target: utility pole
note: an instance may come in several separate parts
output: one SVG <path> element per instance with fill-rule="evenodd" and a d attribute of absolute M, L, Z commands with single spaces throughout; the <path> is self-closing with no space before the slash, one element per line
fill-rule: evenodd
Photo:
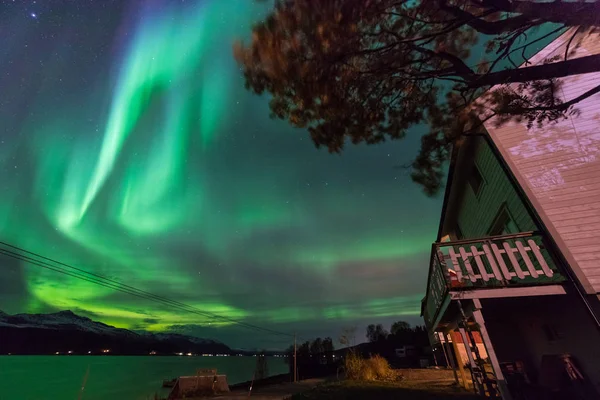
<path fill-rule="evenodd" d="M 297 352 L 296 339 L 296 335 L 294 332 L 294 358 L 293 362 L 294 374 L 293 373 L 294 378 L 294 382 L 297 382 Z"/>

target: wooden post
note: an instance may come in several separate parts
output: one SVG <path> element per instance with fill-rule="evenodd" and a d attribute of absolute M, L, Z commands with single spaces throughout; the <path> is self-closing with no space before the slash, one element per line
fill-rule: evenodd
<path fill-rule="evenodd" d="M 460 326 L 459 330 L 466 352 L 469 362 L 469 363 L 473 369 L 477 366 L 473 357 L 472 350 L 470 345 L 464 328 Z"/>
<path fill-rule="evenodd" d="M 498 359 L 495 353 L 495 351 L 485 325 L 485 321 L 482 314 L 481 309 L 482 307 L 479 299 L 474 299 L 475 310 L 473 312 L 474 318 L 479 327 L 479 330 L 481 335 L 496 378 L 498 389 L 503 400 L 512 400 L 512 398 L 500 367 Z"/>
<path fill-rule="evenodd" d="M 452 369 L 456 384 L 459 384 L 459 381 L 457 373 L 455 364 L 451 354 L 449 358 L 448 355 L 446 351 L 446 346 L 447 342 L 445 333 L 440 333 L 439 337 L 441 338 L 442 346 L 447 365 L 451 367 Z"/>
<path fill-rule="evenodd" d="M 467 356 L 470 366 L 471 374 L 471 378 L 474 386 L 474 390 L 481 395 L 485 394 L 482 389 L 476 376 L 477 365 L 473 357 L 472 349 L 469 343 L 464 327 L 460 327 L 459 330 L 463 343 Z"/>
<path fill-rule="evenodd" d="M 452 366 L 450 362 L 449 361 L 446 349 L 446 345 L 445 334 L 443 334 L 439 333 L 437 337 L 441 339 L 441 343 L 444 356 L 446 362 L 446 366 Z"/>
<path fill-rule="evenodd" d="M 458 369 L 463 383 L 463 387 L 467 389 L 468 387 L 466 375 L 464 369 L 464 362 L 461 357 L 460 354 L 457 344 L 456 338 L 456 334 L 453 330 L 450 334 L 452 340 L 452 344 L 454 351 L 456 359 Z"/>
<path fill-rule="evenodd" d="M 297 382 L 297 351 L 296 338 L 296 334 L 294 334 L 294 358 L 293 362 L 294 374 L 294 382 Z"/>
<path fill-rule="evenodd" d="M 437 358 L 437 354 L 435 346 L 432 346 L 432 350 L 434 361 L 436 367 L 440 367 L 439 366 Z"/>

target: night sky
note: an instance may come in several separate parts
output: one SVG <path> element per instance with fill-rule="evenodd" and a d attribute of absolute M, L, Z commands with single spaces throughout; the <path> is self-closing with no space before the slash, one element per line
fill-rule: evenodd
<path fill-rule="evenodd" d="M 426 283 L 429 253 L 440 215 L 441 198 L 427 199 L 401 166 L 416 156 L 421 131 L 417 128 L 405 140 L 374 146 L 348 147 L 342 156 L 315 149 L 306 132 L 269 118 L 268 99 L 245 91 L 241 73 L 232 56 L 232 41 L 250 36 L 252 23 L 265 15 L 268 5 L 248 0 L 127 1 L 123 0 L 0 0 L 0 240 L 211 312 L 274 329 L 298 333 L 305 338 L 328 335 L 337 338 L 343 327 L 358 325 L 358 339 L 362 341 L 365 324 L 401 320 L 417 323 Z M 221 339 L 231 346 L 287 347 L 289 338 L 266 335 L 172 309 L 159 304 L 0 256 L 0 310 L 10 313 L 69 310 L 119 327 L 157 331 L 169 330 Z"/>

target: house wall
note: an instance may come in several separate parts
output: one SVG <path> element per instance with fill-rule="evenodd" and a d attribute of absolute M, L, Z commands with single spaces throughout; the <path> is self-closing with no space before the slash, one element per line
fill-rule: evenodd
<path fill-rule="evenodd" d="M 508 211 L 521 232 L 537 230 L 533 219 L 528 212 L 523 202 L 519 196 L 492 150 L 484 138 L 474 138 L 477 142 L 473 160 L 485 181 L 477 197 L 470 185 L 466 182 L 462 190 L 462 200 L 458 212 L 457 222 L 464 239 L 475 238 L 487 236 L 490 229 L 502 205 L 506 204 Z M 470 167 L 465 170 L 470 171 Z"/>
<path fill-rule="evenodd" d="M 486 123 L 487 130 L 536 209 L 586 291 L 591 294 L 600 292 L 600 243 L 597 232 L 600 221 L 600 93 L 579 102 L 575 108 L 579 114 L 569 116 L 555 124 L 547 124 L 541 128 L 535 126 L 528 129 L 525 123 L 510 122 L 496 129 L 493 119 Z M 559 93 L 563 100 L 569 100 L 600 84 L 600 72 L 563 78 Z M 588 36 L 582 35 L 574 40 L 570 47 L 577 52 L 569 58 L 575 58 L 600 53 L 600 33 Z M 564 56 L 571 30 L 553 42 L 530 60 L 535 65 L 554 55 Z"/>
<path fill-rule="evenodd" d="M 531 379 L 541 381 L 540 370 L 543 355 L 558 355 L 566 353 L 574 356 L 584 373 L 600 394 L 600 343 L 597 339 L 598 332 L 576 297 L 568 295 L 542 296 L 482 300 L 482 313 L 497 356 L 500 362 L 524 361 Z M 550 341 L 544 330 L 545 326 L 550 327 L 560 336 Z"/>

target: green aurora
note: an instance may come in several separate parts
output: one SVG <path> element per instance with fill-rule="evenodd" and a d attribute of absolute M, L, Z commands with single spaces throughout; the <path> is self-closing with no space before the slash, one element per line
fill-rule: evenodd
<path fill-rule="evenodd" d="M 74 2 L 57 1 L 37 6 L 0 2 L 0 26 L 7 35 L 0 56 L 0 167 L 2 172 L 0 204 L 0 240 L 216 314 L 283 331 L 297 331 L 306 336 L 329 335 L 336 337 L 344 326 L 405 319 L 416 323 L 427 274 L 429 252 L 439 216 L 440 199 L 427 199 L 399 166 L 415 156 L 420 132 L 401 142 L 349 149 L 341 156 L 314 149 L 307 133 L 269 119 L 268 100 L 246 92 L 230 47 L 235 39 L 249 37 L 251 24 L 265 14 L 266 6 L 249 0 L 161 1 L 104 1 L 78 8 Z M 47 312 L 67 309 L 119 327 L 159 331 L 172 330 L 217 337 L 232 345 L 281 345 L 276 339 L 245 331 L 227 322 L 204 318 L 1 256 L 0 309 L 7 312 Z"/>

